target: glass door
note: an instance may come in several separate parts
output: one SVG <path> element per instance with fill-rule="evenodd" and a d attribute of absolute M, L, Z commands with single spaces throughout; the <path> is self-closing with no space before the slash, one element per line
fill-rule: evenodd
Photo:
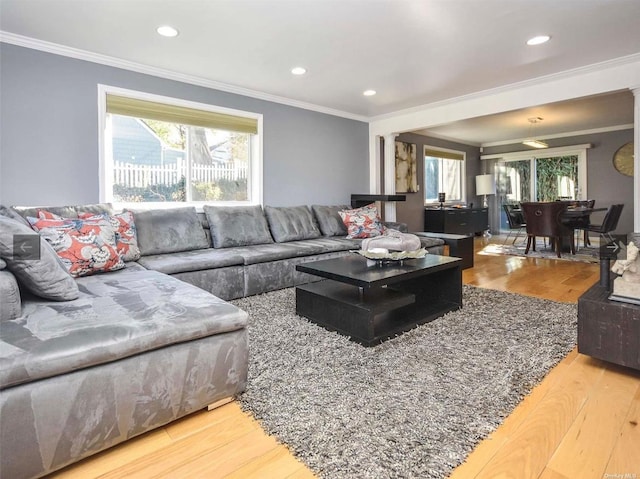
<path fill-rule="evenodd" d="M 582 166 L 577 155 L 535 158 L 499 161 L 495 167 L 497 203 L 500 210 L 500 232 L 507 232 L 509 228 L 503 206 L 507 204 L 518 204 L 524 201 L 539 201 L 544 202 L 560 200 L 574 200 L 581 199 L 581 188 L 579 182 L 580 175 L 579 171 Z"/>
<path fill-rule="evenodd" d="M 524 160 L 502 161 L 497 163 L 495 169 L 497 202 L 499 207 L 500 231 L 508 231 L 509 227 L 504 210 L 503 205 L 508 204 L 518 204 L 521 202 L 531 201 L 534 183 L 532 181 L 533 176 L 532 171 L 535 165 L 531 159 Z"/>

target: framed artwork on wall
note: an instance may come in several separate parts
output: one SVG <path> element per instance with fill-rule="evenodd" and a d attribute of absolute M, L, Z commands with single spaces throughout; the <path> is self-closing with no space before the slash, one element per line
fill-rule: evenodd
<path fill-rule="evenodd" d="M 416 149 L 416 144 L 397 141 L 395 143 L 395 157 L 396 193 L 413 193 L 418 191 L 417 186 L 417 172 Z"/>

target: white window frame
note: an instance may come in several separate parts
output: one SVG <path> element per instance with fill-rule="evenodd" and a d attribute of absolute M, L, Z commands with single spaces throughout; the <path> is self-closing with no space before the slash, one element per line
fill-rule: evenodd
<path fill-rule="evenodd" d="M 263 115 L 255 113 L 186 100 L 100 84 L 98 84 L 99 165 L 99 196 L 100 202 L 114 203 L 114 208 L 118 209 L 127 208 L 143 208 L 152 209 L 169 208 L 179 206 L 194 206 L 199 209 L 205 204 L 228 205 L 263 205 Z M 248 186 L 249 199 L 245 201 L 195 201 L 173 202 L 113 202 L 113 170 L 111 144 L 106 138 L 111 126 L 107 118 L 107 94 L 184 107 L 254 119 L 257 121 L 257 134 L 251 135 Z"/>
<path fill-rule="evenodd" d="M 427 185 L 426 172 L 424 167 L 425 163 L 425 150 L 431 150 L 454 154 L 462 156 L 462 160 L 452 160 L 455 161 L 459 161 L 462 163 L 460 177 L 461 191 L 461 199 L 453 201 L 449 200 L 445 201 L 445 204 L 451 205 L 456 204 L 465 204 L 467 196 L 466 193 L 466 152 L 458 150 L 450 149 L 437 146 L 428 145 L 424 144 L 422 152 L 422 160 L 424 191 L 422 194 L 426 195 Z M 426 198 L 423 197 L 424 206 L 440 205 L 438 201 L 432 202 L 427 202 Z"/>
<path fill-rule="evenodd" d="M 498 154 L 481 155 L 481 160 L 503 160 L 506 162 L 520 160 L 528 160 L 532 161 L 538 158 L 542 158 L 568 156 L 578 156 L 578 200 L 584 200 L 588 199 L 587 183 L 588 179 L 587 174 L 587 150 L 591 148 L 592 144 L 581 144 L 577 145 L 536 150 L 531 150 Z M 535 168 L 532 168 L 531 182 L 532 180 L 531 189 L 532 193 L 536 193 L 535 176 Z"/>

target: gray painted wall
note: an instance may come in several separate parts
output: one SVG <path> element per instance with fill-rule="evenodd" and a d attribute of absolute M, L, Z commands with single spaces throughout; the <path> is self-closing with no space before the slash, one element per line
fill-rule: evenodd
<path fill-rule="evenodd" d="M 612 160 L 615 153 L 620 147 L 629 142 L 633 141 L 633 129 L 626 130 L 546 140 L 550 147 L 558 147 L 590 143 L 593 147 L 587 150 L 587 195 L 589 199 L 596 199 L 596 207 L 607 207 L 615 203 L 624 203 L 625 205 L 616 231 L 621 234 L 633 231 L 633 178 L 623 175 L 615 170 Z M 484 148 L 483 154 L 495 154 L 522 150 L 522 145 L 506 145 L 498 147 Z M 605 213 L 594 213 L 591 219 L 593 223 L 600 223 Z"/>
<path fill-rule="evenodd" d="M 426 145 L 466 152 L 466 193 L 467 203 L 473 202 L 476 207 L 482 204 L 482 198 L 475 195 L 475 176 L 481 173 L 481 166 L 479 158 L 479 148 L 458 143 L 411 133 L 403 133 L 397 137 L 397 140 L 416 144 L 418 182 L 420 191 L 416 193 L 408 193 L 406 201 L 396 203 L 396 213 L 397 221 L 407 223 L 410 231 L 423 231 L 424 225 L 424 164 L 423 147 Z"/>
<path fill-rule="evenodd" d="M 368 127 L 366 123 L 233 94 L 7 44 L 0 43 L 0 200 L 3 204 L 22 204 L 31 205 L 90 203 L 98 201 L 98 136 L 97 83 L 264 114 L 263 196 L 265 204 L 276 206 L 307 204 L 348 204 L 351 192 L 368 191 Z"/>

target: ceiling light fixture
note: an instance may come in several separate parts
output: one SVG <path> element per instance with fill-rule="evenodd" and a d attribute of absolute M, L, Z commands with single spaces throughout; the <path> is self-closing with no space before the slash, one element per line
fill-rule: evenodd
<path fill-rule="evenodd" d="M 535 125 L 544 119 L 540 117 L 532 117 L 527 119 L 531 125 L 529 133 L 530 138 L 523 141 L 522 144 L 535 148 L 548 148 L 548 144 L 540 140 L 532 138 L 533 128 L 534 130 Z"/>
<path fill-rule="evenodd" d="M 363 93 L 364 96 L 372 96 L 376 95 L 377 92 L 375 90 L 369 89 L 370 90 L 365 90 Z"/>
<path fill-rule="evenodd" d="M 541 36 L 536 36 L 532 38 L 531 38 L 527 41 L 527 45 L 539 45 L 545 43 L 550 40 L 551 37 L 547 35 L 539 35 Z"/>
<path fill-rule="evenodd" d="M 294 67 L 293 69 L 292 67 L 291 73 L 294 75 L 303 75 L 308 71 L 303 67 Z"/>
<path fill-rule="evenodd" d="M 548 148 L 548 144 L 542 141 L 538 140 L 526 140 L 522 142 L 523 144 L 528 146 L 541 149 L 544 148 Z"/>
<path fill-rule="evenodd" d="M 170 26 L 166 25 L 157 28 L 157 33 L 162 36 L 167 37 L 175 37 L 179 34 L 178 30 Z"/>

